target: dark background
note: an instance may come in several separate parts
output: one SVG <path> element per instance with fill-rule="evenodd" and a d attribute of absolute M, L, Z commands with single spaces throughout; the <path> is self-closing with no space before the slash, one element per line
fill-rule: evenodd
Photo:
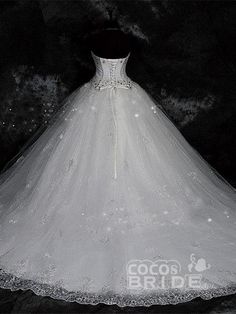
<path fill-rule="evenodd" d="M 108 19 L 111 11 L 122 30 L 133 36 L 137 46 L 128 60 L 127 71 L 129 76 L 143 87 L 159 102 L 187 139 L 213 167 L 217 169 L 232 185 L 236 186 L 236 150 L 235 146 L 236 126 L 235 120 L 236 106 L 236 55 L 235 51 L 236 37 L 236 1 L 136 1 L 56 0 L 26 0 L 6 1 L 0 0 L 0 141 L 1 145 L 0 168 L 4 166 L 19 150 L 41 125 L 45 124 L 60 107 L 62 100 L 81 84 L 91 79 L 95 69 L 86 41 L 87 36 L 92 32 L 101 28 Z M 35 306 L 44 303 L 33 313 L 43 313 L 47 304 L 47 312 L 74 311 L 78 314 L 78 309 L 61 302 L 55 302 L 35 296 L 30 292 L 10 294 L 1 290 L 1 311 L 16 313 L 28 313 L 26 303 Z M 195 305 L 175 307 L 175 313 L 193 313 L 208 312 L 202 304 L 198 309 Z M 104 306 L 80 308 L 80 313 L 104 312 Z M 220 308 L 228 307 L 227 301 L 220 301 Z M 215 301 L 210 303 L 210 308 L 218 305 L 219 301 Z M 105 313 L 115 313 L 117 308 L 113 307 Z M 157 309 L 151 313 L 165 313 Z M 134 313 L 144 313 L 137 310 Z"/>

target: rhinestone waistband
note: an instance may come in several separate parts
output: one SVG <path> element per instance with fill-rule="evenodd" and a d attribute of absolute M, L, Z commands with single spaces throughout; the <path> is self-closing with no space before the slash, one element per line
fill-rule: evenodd
<path fill-rule="evenodd" d="M 95 89 L 100 90 L 107 88 L 111 88 L 114 87 L 119 88 L 130 89 L 132 86 L 132 82 L 130 79 L 116 80 L 107 80 L 99 79 L 95 76 L 91 81 L 91 82 Z"/>

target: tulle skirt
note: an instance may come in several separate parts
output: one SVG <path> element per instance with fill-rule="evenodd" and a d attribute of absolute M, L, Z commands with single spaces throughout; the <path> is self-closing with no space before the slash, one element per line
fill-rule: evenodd
<path fill-rule="evenodd" d="M 236 289 L 236 192 L 188 143 L 152 97 L 139 85 L 133 81 L 131 89 L 119 88 L 108 88 L 98 91 L 88 81 L 69 96 L 61 110 L 43 133 L 32 144 L 21 152 L 10 168 L 0 176 L 0 286 L 9 289 L 30 289 L 39 295 L 47 295 L 53 298 L 91 304 L 104 303 L 122 306 L 131 305 L 174 304 L 187 301 L 199 296 L 205 299 L 235 293 Z"/>

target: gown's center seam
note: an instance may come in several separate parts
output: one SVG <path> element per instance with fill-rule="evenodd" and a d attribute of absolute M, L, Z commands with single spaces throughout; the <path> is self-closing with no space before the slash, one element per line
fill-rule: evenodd
<path fill-rule="evenodd" d="M 116 92 L 116 87 L 112 87 L 110 91 L 110 101 L 112 112 L 113 119 L 115 132 L 114 155 L 114 166 L 113 164 L 114 170 L 114 178 L 116 181 L 117 177 L 117 153 L 118 137 L 117 120 L 116 109 L 114 108 L 115 104 L 114 103 L 115 97 L 112 97 L 114 92 L 115 94 Z"/>

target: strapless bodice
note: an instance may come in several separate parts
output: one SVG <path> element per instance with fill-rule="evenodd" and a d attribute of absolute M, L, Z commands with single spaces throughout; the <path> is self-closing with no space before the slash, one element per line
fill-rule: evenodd
<path fill-rule="evenodd" d="M 130 53 L 125 57 L 124 58 L 110 59 L 104 58 L 97 56 L 91 51 L 91 54 L 95 63 L 96 68 L 96 72 L 94 76 L 91 81 L 94 87 L 99 90 L 107 88 L 115 87 L 122 88 L 127 88 L 125 89 L 131 88 L 131 79 L 127 76 L 126 71 L 126 66 Z"/>

